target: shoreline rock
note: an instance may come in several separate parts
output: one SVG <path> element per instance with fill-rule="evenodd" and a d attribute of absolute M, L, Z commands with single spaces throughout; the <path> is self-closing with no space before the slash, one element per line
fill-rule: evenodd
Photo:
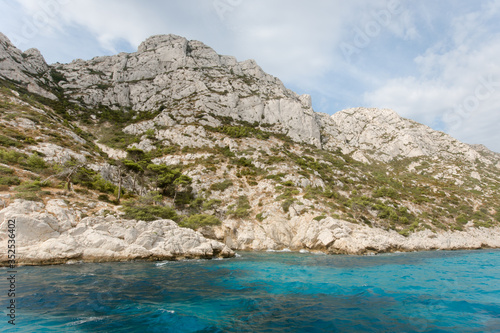
<path fill-rule="evenodd" d="M 279 219 L 266 223 L 246 221 L 227 220 L 220 226 L 204 233 L 220 240 L 207 239 L 201 232 L 179 227 L 173 220 L 158 220 L 150 222 L 120 219 L 113 216 L 101 217 L 97 216 L 81 218 L 60 199 L 49 200 L 46 204 L 18 199 L 0 211 L 0 245 L 7 250 L 8 232 L 8 220 L 16 220 L 16 265 L 49 265 L 80 262 L 118 262 L 139 260 L 152 261 L 171 260 L 227 258 L 236 256 L 234 250 L 267 251 L 277 251 L 285 249 L 292 251 L 321 252 L 327 254 L 345 254 L 356 255 L 380 253 L 491 248 L 500 248 L 500 228 L 475 228 L 467 225 L 464 231 L 445 231 L 437 233 L 427 230 L 416 232 L 405 237 L 392 230 L 388 231 L 335 219 L 330 217 L 317 221 L 303 216 L 290 219 Z M 0 252 L 0 267 L 8 266 L 7 251 Z"/>
<path fill-rule="evenodd" d="M 223 242 L 234 250 L 256 250 L 260 251 L 289 249 L 293 251 L 305 250 L 310 251 L 319 251 L 329 254 L 351 254 L 356 255 L 373 253 L 425 251 L 430 250 L 447 250 L 493 248 L 500 248 L 500 227 L 485 228 L 481 227 L 477 228 L 467 224 L 462 231 L 450 231 L 434 232 L 428 229 L 412 233 L 406 237 L 393 230 L 386 230 L 353 223 L 328 217 L 319 221 L 314 220 L 311 215 L 293 217 L 289 220 L 284 218 L 273 218 L 270 222 L 258 223 L 247 221 L 227 220 L 220 226 L 214 229 L 213 233 L 219 241 Z"/>
<path fill-rule="evenodd" d="M 173 220 L 159 220 L 150 222 L 119 219 L 112 216 L 104 217 L 86 217 L 81 219 L 61 200 L 50 200 L 47 204 L 17 199 L 10 205 L 0 211 L 0 244 L 5 250 L 0 253 L 0 266 L 8 266 L 7 246 L 8 234 L 8 220 L 15 220 L 16 242 L 16 265 L 37 265 L 65 263 L 69 261 L 97 262 L 139 260 L 164 260 L 225 258 L 235 256 L 234 252 L 225 245 L 217 241 L 205 238 L 201 233 L 187 228 L 181 228 Z"/>

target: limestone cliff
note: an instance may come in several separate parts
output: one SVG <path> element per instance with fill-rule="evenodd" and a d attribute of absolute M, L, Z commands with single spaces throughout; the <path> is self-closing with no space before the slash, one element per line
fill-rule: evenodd
<path fill-rule="evenodd" d="M 279 79 L 267 74 L 252 60 L 238 62 L 234 57 L 220 55 L 202 43 L 174 35 L 154 36 L 143 42 L 135 52 L 48 65 L 37 50 L 19 51 L 0 33 L 0 209 L 0 240 L 6 241 L 5 223 L 8 218 L 18 219 L 25 264 L 56 263 L 72 260 L 88 261 L 228 256 L 233 254 L 230 249 L 280 250 L 284 248 L 332 253 L 357 253 L 489 247 L 498 247 L 500 216 L 500 156 L 484 147 L 462 143 L 446 134 L 400 116 L 392 110 L 367 108 L 348 109 L 329 115 L 313 112 L 310 96 L 296 94 L 285 87 Z M 195 231 L 177 226 L 186 224 Z"/>

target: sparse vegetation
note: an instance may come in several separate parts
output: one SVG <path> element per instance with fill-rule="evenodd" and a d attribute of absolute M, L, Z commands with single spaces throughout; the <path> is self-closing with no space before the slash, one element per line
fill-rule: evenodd
<path fill-rule="evenodd" d="M 220 225 L 221 221 L 216 217 L 212 215 L 200 214 L 195 214 L 183 219 L 178 223 L 180 227 L 185 227 L 190 228 L 195 230 L 199 228 L 199 227 Z"/>
<path fill-rule="evenodd" d="M 238 198 L 236 205 L 233 205 L 228 211 L 228 215 L 233 217 L 240 218 L 245 218 L 249 216 L 251 207 L 247 196 L 243 195 Z"/>
<path fill-rule="evenodd" d="M 16 197 L 39 200 L 51 194 L 36 179 L 53 178 L 61 182 L 59 187 L 67 192 L 75 191 L 79 194 L 108 203 L 118 203 L 120 197 L 125 197 L 123 208 L 126 217 L 150 221 L 159 218 L 172 218 L 188 228 L 216 225 L 225 217 L 250 219 L 252 215 L 251 201 L 259 201 L 259 212 L 254 218 L 263 222 L 266 202 L 274 200 L 284 213 L 289 213 L 296 203 L 307 202 L 307 210 L 318 222 L 329 216 L 375 227 L 394 230 L 406 236 L 418 230 L 461 230 L 471 225 L 487 228 L 500 224 L 500 173 L 496 167 L 477 161 L 475 165 L 462 160 L 439 162 L 427 157 L 402 158 L 389 162 L 360 163 L 339 151 L 326 151 L 310 145 L 295 143 L 272 124 L 250 123 L 196 109 L 196 94 L 171 102 L 159 102 L 152 111 L 137 111 L 117 105 L 85 105 L 83 97 L 70 102 L 56 85 L 44 87 L 58 96 L 58 100 L 51 100 L 31 93 L 14 82 L 0 80 L 0 116 L 4 121 L 0 129 L 0 164 L 0 185 L 2 190 L 14 190 Z M 156 117 L 161 111 L 179 124 L 201 126 L 196 122 L 211 118 L 218 121 L 211 127 L 204 124 L 211 147 L 183 145 L 161 137 L 160 133 L 167 125 L 146 129 L 139 135 L 126 134 L 123 130 L 126 126 Z M 74 160 L 62 165 L 46 162 L 43 155 L 26 149 L 42 142 L 50 142 L 77 152 L 86 151 L 89 163 L 80 165 Z M 153 158 L 188 154 L 209 153 L 208 157 L 193 160 L 181 158 L 178 165 L 153 164 Z M 109 158 L 92 143 L 97 140 L 101 143 L 127 152 L 127 157 L 116 161 Z M 41 127 L 27 129 L 4 125 L 21 115 Z M 150 139 L 155 149 L 149 152 L 129 147 L 134 143 L 139 143 L 142 136 Z M 467 170 L 467 175 L 448 178 L 442 177 L 448 167 Z M 67 80 L 62 72 L 53 69 L 47 74 L 57 83 Z M 253 86 L 257 83 L 253 77 L 234 75 L 234 79 Z M 13 103 L 5 96 L 14 96 L 11 90 L 16 90 L 24 105 Z M 107 90 L 111 85 L 104 80 L 93 85 L 93 89 Z M 88 142 L 76 143 L 65 129 L 72 131 Z M 265 99 L 273 96 L 252 89 L 248 95 L 259 95 Z M 110 166 L 108 171 L 95 171 L 94 163 Z M 470 171 L 480 168 L 481 180 L 470 177 Z M 196 140 L 196 132 L 182 135 L 185 140 Z M 230 92 L 225 89 L 216 90 L 209 87 L 214 93 L 223 96 Z M 104 78 L 104 73 L 90 69 L 89 74 Z M 258 197 L 254 194 L 262 189 L 266 196 Z M 221 137 L 229 137 L 231 142 L 221 141 Z M 414 171 L 407 170 L 412 163 Z"/>
<path fill-rule="evenodd" d="M 215 183 L 210 186 L 210 190 L 215 191 L 224 191 L 228 188 L 234 185 L 232 181 L 228 179 L 225 179 L 224 181 L 217 183 Z"/>

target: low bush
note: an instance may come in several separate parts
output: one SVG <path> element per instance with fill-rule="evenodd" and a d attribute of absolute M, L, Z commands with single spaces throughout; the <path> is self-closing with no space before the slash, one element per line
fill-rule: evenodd
<path fill-rule="evenodd" d="M 19 148 L 23 147 L 23 144 L 16 140 L 12 139 L 9 137 L 2 135 L 0 135 L 0 144 L 1 146 L 10 147 L 14 147 L 12 146 Z"/>
<path fill-rule="evenodd" d="M 42 187 L 50 185 L 47 183 L 41 182 L 37 180 L 32 182 L 25 182 L 14 188 L 15 191 L 17 192 L 15 198 L 22 199 L 32 201 L 42 201 L 43 196 L 52 194 L 47 191 L 42 191 Z"/>
<path fill-rule="evenodd" d="M 202 214 L 194 214 L 184 219 L 179 222 L 179 226 L 194 229 L 194 230 L 200 227 L 207 226 L 221 225 L 221 221 L 216 217 L 212 215 Z"/>
<path fill-rule="evenodd" d="M 12 175 L 14 174 L 14 170 L 10 168 L 3 166 L 0 165 L 0 175 Z"/>
<path fill-rule="evenodd" d="M 8 150 L 0 149 L 0 163 L 11 164 L 9 165 L 15 164 L 22 165 L 24 166 L 28 157 L 26 154 L 11 150 Z"/>
<path fill-rule="evenodd" d="M 129 201 L 124 204 L 123 210 L 124 212 L 124 218 L 129 219 L 141 220 L 146 221 L 152 221 L 160 219 L 170 219 L 175 221 L 179 221 L 179 217 L 176 212 L 173 208 L 169 206 L 151 205 L 138 205 L 133 201 Z"/>
<path fill-rule="evenodd" d="M 18 192 L 20 193 L 16 193 L 15 198 L 17 199 L 21 199 L 29 201 L 42 201 L 42 197 L 41 197 L 39 192 Z"/>
<path fill-rule="evenodd" d="M 218 199 L 211 199 L 203 203 L 202 206 L 203 210 L 208 210 L 213 209 L 220 205 L 222 201 Z"/>
<path fill-rule="evenodd" d="M 231 180 L 227 179 L 219 183 L 215 183 L 210 186 L 210 190 L 217 191 L 223 191 L 232 186 L 233 186 L 233 182 Z"/>
<path fill-rule="evenodd" d="M 44 160 L 36 153 L 34 153 L 28 157 L 26 161 L 26 164 L 29 170 L 36 172 L 39 172 L 45 170 L 48 166 Z"/>
<path fill-rule="evenodd" d="M 294 201 L 294 199 L 286 199 L 282 204 L 282 208 L 285 213 L 288 213 L 289 212 L 289 208 L 290 208 Z"/>
<path fill-rule="evenodd" d="M 105 194 L 100 194 L 102 195 L 99 195 L 97 199 L 100 201 L 109 202 L 110 202 L 109 196 Z"/>
<path fill-rule="evenodd" d="M 16 176 L 0 176 L 0 185 L 5 185 L 9 186 L 14 185 L 19 185 L 20 183 L 20 179 Z"/>
<path fill-rule="evenodd" d="M 250 205 L 247 196 L 240 196 L 238 199 L 236 206 L 231 209 L 228 210 L 228 214 L 233 217 L 242 218 L 247 217 L 250 213 L 251 206 Z"/>

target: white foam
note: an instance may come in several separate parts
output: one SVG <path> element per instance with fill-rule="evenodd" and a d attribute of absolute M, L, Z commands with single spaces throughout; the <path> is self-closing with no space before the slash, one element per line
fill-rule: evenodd
<path fill-rule="evenodd" d="M 290 249 L 286 248 L 281 250 L 267 249 L 266 252 L 293 252 Z"/>
<path fill-rule="evenodd" d="M 74 322 L 68 323 L 68 326 L 74 326 L 81 325 L 88 322 L 92 322 L 99 321 L 104 319 L 104 317 L 87 317 L 89 318 L 84 318 L 76 321 Z"/>

